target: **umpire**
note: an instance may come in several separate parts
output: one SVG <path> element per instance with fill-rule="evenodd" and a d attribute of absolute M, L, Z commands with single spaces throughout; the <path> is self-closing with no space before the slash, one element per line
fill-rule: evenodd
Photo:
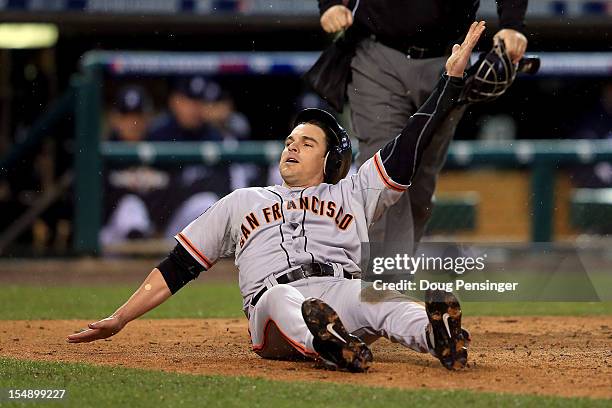
<path fill-rule="evenodd" d="M 305 77 L 315 90 L 337 110 L 341 111 L 346 97 L 350 105 L 352 127 L 359 141 L 358 166 L 370 157 L 388 141 L 399 133 L 409 117 L 422 105 L 439 79 L 453 43 L 458 42 L 474 19 L 479 5 L 478 0 L 319 0 L 321 26 L 327 33 L 340 33 L 333 44 L 326 50 Z M 444 163 L 449 143 L 465 108 L 458 108 L 449 118 L 448 123 L 438 131 L 444 134 L 432 139 L 437 142 L 430 145 L 423 156 L 420 169 L 413 181 L 410 191 L 370 229 L 370 241 L 401 242 L 405 250 L 413 251 L 421 238 L 432 207 L 431 202 L 436 182 L 436 176 Z M 501 29 L 494 35 L 494 43 L 503 40 L 510 57 L 515 63 L 523 56 L 527 45 L 527 38 L 521 33 L 528 0 L 496 0 Z"/>

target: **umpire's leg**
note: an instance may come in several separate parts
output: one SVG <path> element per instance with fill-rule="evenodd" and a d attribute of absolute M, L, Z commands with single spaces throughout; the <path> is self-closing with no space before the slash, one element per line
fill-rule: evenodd
<path fill-rule="evenodd" d="M 352 81 L 348 86 L 348 94 L 351 111 L 352 126 L 359 141 L 358 165 L 362 164 L 386 143 L 397 135 L 405 125 L 408 119 L 426 99 L 439 79 L 446 58 L 424 59 L 409 59 L 403 54 L 370 39 L 365 39 L 359 44 L 351 65 L 352 71 Z M 430 177 L 431 169 L 419 177 L 418 173 L 410 189 L 370 230 L 370 241 L 401 242 L 406 251 L 412 252 L 415 238 L 420 239 L 429 209 L 435 183 L 435 178 Z M 430 154 L 426 151 L 422 164 L 431 159 L 436 159 L 439 154 Z M 428 150 L 435 150 L 441 147 L 433 143 Z M 438 165 L 426 166 L 433 169 Z"/>
<path fill-rule="evenodd" d="M 448 148 L 456 129 L 457 124 L 460 120 L 465 110 L 465 106 L 454 109 L 450 114 L 447 120 L 433 137 L 430 146 L 425 150 L 419 167 L 413 179 L 413 181 L 409 189 L 413 220 L 415 250 L 423 235 L 427 222 L 430 218 L 433 206 L 432 199 L 435 189 L 438 175 L 442 168 L 446 159 Z"/>

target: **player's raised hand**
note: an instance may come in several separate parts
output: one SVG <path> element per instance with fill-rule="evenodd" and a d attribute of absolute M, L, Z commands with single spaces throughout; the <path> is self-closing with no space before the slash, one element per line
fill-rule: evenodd
<path fill-rule="evenodd" d="M 497 44 L 500 40 L 504 41 L 505 48 L 508 55 L 514 64 L 517 64 L 524 55 L 527 47 L 527 38 L 521 33 L 515 30 L 511 29 L 502 29 L 495 34 L 494 39 L 494 44 Z"/>
<path fill-rule="evenodd" d="M 89 328 L 78 333 L 69 335 L 66 342 L 73 343 L 89 342 L 110 337 L 118 333 L 125 325 L 116 317 L 111 316 L 94 323 L 87 324 Z"/>
<path fill-rule="evenodd" d="M 321 17 L 320 20 L 321 25 L 324 30 L 329 33 L 335 33 L 342 30 L 347 28 L 353 24 L 353 16 L 351 10 L 343 5 L 335 5 L 326 10 Z"/>
<path fill-rule="evenodd" d="M 452 49 L 452 54 L 448 59 L 445 66 L 447 75 L 457 77 L 463 77 L 464 71 L 469 61 L 472 51 L 486 27 L 484 21 L 473 22 L 470 27 L 465 39 L 461 45 L 455 44 Z"/>

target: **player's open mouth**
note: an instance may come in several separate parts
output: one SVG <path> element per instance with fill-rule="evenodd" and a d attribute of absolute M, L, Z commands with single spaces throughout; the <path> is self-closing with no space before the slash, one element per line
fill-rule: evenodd
<path fill-rule="evenodd" d="M 298 163 L 300 162 L 296 159 L 294 158 L 290 158 L 286 160 L 286 163 Z"/>

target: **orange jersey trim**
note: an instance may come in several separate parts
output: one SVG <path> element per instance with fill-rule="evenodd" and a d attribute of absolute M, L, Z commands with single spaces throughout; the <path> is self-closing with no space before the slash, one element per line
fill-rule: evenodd
<path fill-rule="evenodd" d="M 193 243 L 186 237 L 181 233 L 180 232 L 177 236 L 177 237 L 181 243 L 196 254 L 199 259 L 204 265 L 207 269 L 210 269 L 213 265 L 213 263 L 197 249 Z"/>
<path fill-rule="evenodd" d="M 308 350 L 304 346 L 293 340 L 282 331 L 277 323 L 269 317 L 264 326 L 263 341 L 260 345 L 252 345 L 252 349 L 255 351 L 259 351 L 265 348 L 269 329 L 271 322 L 275 325 L 281 335 L 284 339 L 286 341 L 299 352 L 304 355 L 310 357 L 314 357 L 318 356 L 318 353 Z"/>
<path fill-rule="evenodd" d="M 386 186 L 394 191 L 403 192 L 408 188 L 397 183 L 387 176 L 386 172 L 384 169 L 384 167 L 380 161 L 379 157 L 379 153 L 374 154 L 374 163 L 377 171 L 381 179 Z"/>

